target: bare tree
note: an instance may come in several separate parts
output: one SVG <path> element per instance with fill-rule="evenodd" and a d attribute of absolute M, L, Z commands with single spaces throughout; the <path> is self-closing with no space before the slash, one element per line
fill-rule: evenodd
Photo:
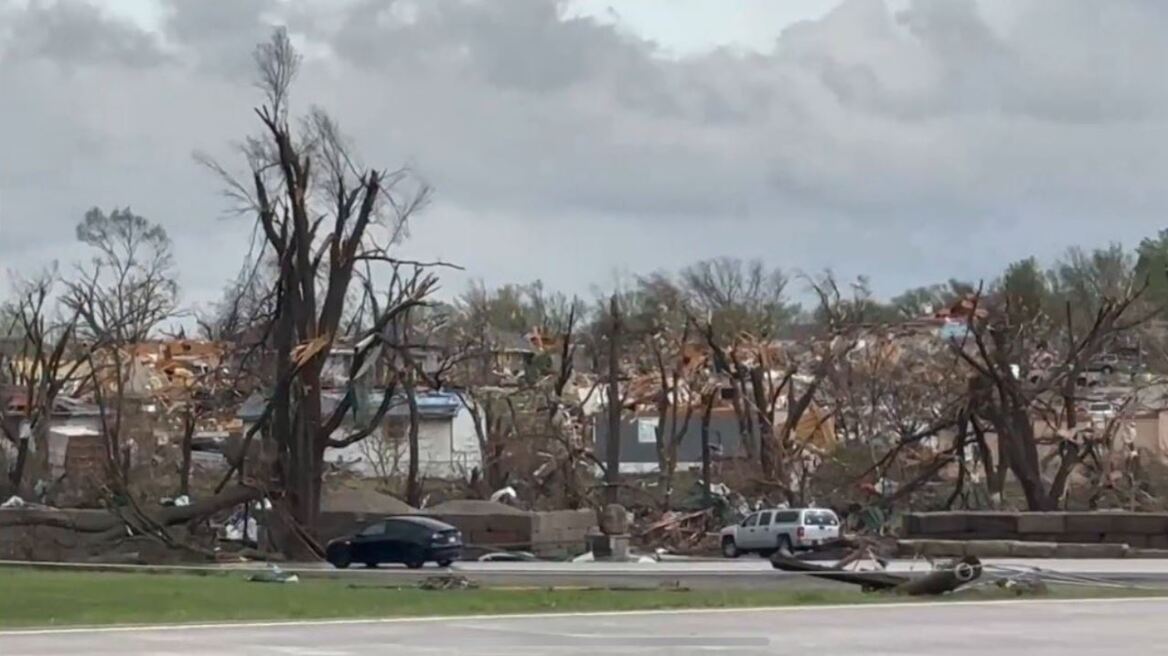
<path fill-rule="evenodd" d="M 826 458 L 830 466 L 815 474 L 815 486 L 836 485 L 829 492 L 840 493 L 841 485 L 872 484 L 882 479 L 912 477 L 898 491 L 884 502 L 903 498 L 951 463 L 959 463 L 959 477 L 953 500 L 963 496 L 973 463 L 965 462 L 965 447 L 971 427 L 967 412 L 966 377 L 957 360 L 932 331 L 892 326 L 874 326 L 858 330 L 859 336 L 855 347 L 843 357 L 836 358 L 824 386 L 826 398 L 833 404 L 836 434 L 844 439 L 843 450 Z M 959 427 L 953 443 L 942 443 L 948 429 Z M 843 480 L 831 476 L 842 467 Z"/>
<path fill-rule="evenodd" d="M 723 257 L 698 262 L 682 270 L 679 278 L 688 301 L 697 313 L 707 316 L 719 334 L 730 335 L 745 332 L 760 336 L 774 336 L 779 327 L 792 320 L 798 311 L 798 307 L 788 302 L 787 296 L 788 276 L 780 269 L 769 269 L 759 259 L 745 262 L 736 258 Z"/>
<path fill-rule="evenodd" d="M 659 480 L 662 493 L 662 507 L 669 510 L 672 504 L 673 482 L 678 460 L 678 450 L 688 431 L 691 419 L 701 393 L 703 367 L 691 366 L 689 345 L 691 324 L 683 318 L 680 334 L 665 328 L 648 337 L 652 356 L 652 368 L 659 385 L 655 392 L 656 419 L 655 438 L 659 469 Z"/>
<path fill-rule="evenodd" d="M 437 284 L 436 278 L 415 265 L 413 275 L 396 275 L 402 263 L 391 256 L 391 248 L 403 235 L 410 218 L 429 198 L 429 187 L 411 185 L 407 169 L 389 172 L 361 167 L 334 121 L 321 110 L 312 111 L 295 132 L 289 123 L 289 92 L 301 60 L 282 28 L 256 50 L 259 84 L 267 99 L 256 112 L 263 127 L 263 135 L 249 140 L 246 152 L 252 171 L 249 184 L 226 177 L 233 195 L 254 211 L 269 248 L 279 264 L 271 342 L 275 366 L 275 388 L 262 423 L 278 457 L 272 474 L 284 495 L 280 502 L 297 540 L 287 540 L 286 549 L 320 551 L 309 535 L 318 512 L 325 449 L 347 446 L 367 437 L 389 408 L 389 393 L 370 424 L 339 440 L 331 437 L 352 405 L 352 393 L 327 417 L 323 411 L 321 373 L 345 318 L 351 283 L 359 264 L 390 266 L 394 279 L 376 313 L 370 316 L 355 359 L 355 367 L 396 344 L 391 329 L 396 317 L 422 304 Z"/>
<path fill-rule="evenodd" d="M 77 238 L 97 251 L 90 267 L 81 267 L 78 281 L 69 282 L 65 302 L 80 315 L 85 334 L 90 337 L 121 344 L 144 341 L 156 326 L 176 311 L 177 287 L 170 240 L 163 228 L 132 212 L 129 208 L 115 209 L 108 214 L 94 207 L 87 212 L 84 219 L 77 227 Z"/>
<path fill-rule="evenodd" d="M 398 434 L 397 434 L 386 425 L 381 431 L 358 443 L 362 456 L 369 461 L 374 473 L 384 486 L 389 487 L 393 481 L 401 475 L 401 463 L 406 454 L 407 446 Z"/>
<path fill-rule="evenodd" d="M 584 438 L 584 407 L 597 389 L 594 384 L 581 399 L 575 367 L 579 339 L 578 318 L 585 311 L 579 300 L 558 294 L 546 294 L 538 283 L 522 287 L 508 286 L 495 291 L 475 286 L 451 308 L 449 320 L 440 331 L 431 332 L 427 338 L 439 343 L 444 356 L 424 378 L 433 389 L 453 388 L 474 423 L 483 468 L 470 471 L 469 485 L 473 493 L 481 497 L 510 484 L 538 505 L 578 507 L 588 502 L 589 483 L 583 466 L 595 457 L 587 450 Z M 512 340 L 521 329 L 525 331 L 527 363 L 521 376 L 504 375 L 494 357 L 516 346 Z"/>
<path fill-rule="evenodd" d="M 862 297 L 849 298 L 843 295 L 831 275 L 827 274 L 820 280 L 808 280 L 812 289 L 820 298 L 820 312 L 828 322 L 824 334 L 806 345 L 806 354 L 779 347 L 773 340 L 745 334 L 728 339 L 718 333 L 713 322 L 698 323 L 713 357 L 715 371 L 724 373 L 735 387 L 741 401 L 736 407 L 744 433 L 757 424 L 759 465 L 764 483 L 779 490 L 793 503 L 801 502 L 809 469 L 804 464 L 809 442 L 798 438 L 800 427 L 808 416 L 835 362 L 849 353 L 856 346 L 857 338 L 853 329 L 865 307 Z M 826 423 L 829 416 L 816 420 Z"/>
<path fill-rule="evenodd" d="M 10 487 L 18 491 L 22 486 L 30 450 L 34 448 L 42 461 L 38 470 L 47 466 L 48 434 L 58 399 L 81 382 L 83 375 L 84 352 L 92 351 L 93 344 L 82 345 L 75 339 L 79 316 L 76 310 L 60 319 L 51 318 L 54 290 L 53 275 L 48 273 L 20 285 L 11 312 L 9 332 L 21 335 L 19 353 L 4 360 L 5 377 L 20 390 L 19 408 L 11 408 L 8 398 L 0 400 L 0 429 L 16 450 L 16 458 L 9 476 Z"/>
<path fill-rule="evenodd" d="M 202 337 L 211 341 L 238 342 L 253 346 L 265 339 L 275 313 L 276 281 L 279 271 L 279 263 L 273 260 L 269 251 L 263 251 L 258 257 L 250 258 L 241 269 L 236 278 L 225 288 L 222 296 L 209 310 L 195 315 Z"/>
<path fill-rule="evenodd" d="M 1162 310 L 1142 307 L 1141 299 L 1147 287 L 1147 283 L 1122 286 L 1115 297 L 1105 292 L 1088 324 L 1078 324 L 1071 300 L 1066 301 L 1062 321 L 1043 315 L 1024 315 L 1011 311 L 1008 305 L 977 295 L 974 305 L 983 311 L 969 313 L 967 321 L 969 338 L 952 343 L 954 351 L 967 364 L 971 374 L 970 403 L 973 412 L 993 428 L 1001 446 L 999 467 L 1008 467 L 1020 483 L 1030 510 L 1055 510 L 1061 505 L 1071 475 L 1092 453 L 1092 440 L 1084 439 L 1077 419 L 1082 398 L 1078 379 L 1092 358 L 1116 337 L 1134 329 Z M 1044 423 L 1059 427 L 1049 439 L 1036 434 L 1036 426 Z M 1043 461 L 1053 461 L 1056 469 L 1047 477 Z M 1049 362 L 1042 362 L 1038 352 L 1046 352 Z M 1016 324 L 1018 316 L 1030 316 L 1029 320 Z M 1052 452 L 1053 458 L 1043 458 L 1043 449 Z"/>
<path fill-rule="evenodd" d="M 625 351 L 631 371 L 628 394 L 630 403 L 653 408 L 656 414 L 654 433 L 662 508 L 671 508 L 674 491 L 673 483 L 678 461 L 678 452 L 689 430 L 691 420 L 709 377 L 707 352 L 700 343 L 700 337 L 689 319 L 692 313 L 691 299 L 684 289 L 663 273 L 639 278 L 636 287 L 624 295 L 624 305 L 627 309 Z"/>

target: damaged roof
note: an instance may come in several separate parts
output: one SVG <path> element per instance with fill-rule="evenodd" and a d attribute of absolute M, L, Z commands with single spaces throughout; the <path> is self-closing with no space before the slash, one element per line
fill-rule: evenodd
<path fill-rule="evenodd" d="M 461 397 L 454 392 L 420 391 L 416 395 L 419 414 L 423 419 L 435 419 L 452 418 L 460 412 L 462 405 Z M 240 407 L 236 414 L 237 418 L 245 422 L 254 423 L 261 418 L 268 402 L 267 396 L 254 392 Z M 345 397 L 345 393 L 340 391 L 325 391 L 322 396 L 322 412 L 327 415 L 333 412 L 341 403 Z M 404 416 L 409 414 L 408 401 L 405 394 L 398 392 L 392 401 L 388 414 L 392 416 Z M 371 390 L 364 402 L 369 411 L 375 410 L 383 400 L 384 390 Z"/>

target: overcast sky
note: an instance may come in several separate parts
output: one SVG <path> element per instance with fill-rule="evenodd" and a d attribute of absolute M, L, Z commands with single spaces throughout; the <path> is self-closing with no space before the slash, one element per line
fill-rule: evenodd
<path fill-rule="evenodd" d="M 881 294 L 946 279 L 993 277 L 1007 261 L 1031 254 L 1050 260 L 1073 244 L 1134 243 L 1168 225 L 1168 38 L 1168 3 L 1152 0 L 592 0 L 561 3 L 541 0 L 0 0 L 0 269 L 26 269 L 79 257 L 72 229 L 89 206 L 127 206 L 166 227 L 175 242 L 186 303 L 213 300 L 238 267 L 250 233 L 250 220 L 229 216 L 217 181 L 192 160 L 196 149 L 230 160 L 231 143 L 256 130 L 251 48 L 283 23 L 309 56 L 293 98 L 299 108 L 320 104 L 336 116 L 370 166 L 411 165 L 436 187 L 435 201 L 417 220 L 403 254 L 452 260 L 468 270 L 445 285 L 457 292 L 470 276 L 494 283 L 540 279 L 553 287 L 585 293 L 624 274 L 676 268 L 697 259 L 722 255 L 757 257 L 788 269 L 869 275 Z"/>

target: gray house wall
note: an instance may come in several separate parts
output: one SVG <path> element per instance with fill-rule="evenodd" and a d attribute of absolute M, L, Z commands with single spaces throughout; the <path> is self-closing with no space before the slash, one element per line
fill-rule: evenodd
<path fill-rule="evenodd" d="M 620 438 L 622 471 L 632 471 L 649 472 L 657 470 L 657 456 L 654 427 L 650 423 L 656 420 L 656 416 L 641 416 L 636 419 L 623 421 Z M 737 417 L 728 413 L 718 413 L 711 417 L 709 440 L 714 457 L 735 457 L 743 454 L 741 437 Z M 696 410 L 690 420 L 678 449 L 678 469 L 701 462 L 701 412 Z M 609 434 L 607 423 L 601 412 L 594 424 L 595 453 L 601 458 L 606 451 Z M 667 418 L 664 438 L 668 439 L 674 434 Z M 756 443 L 758 432 L 755 428 L 753 433 Z M 640 422 L 649 420 L 643 427 Z M 679 423 L 685 417 L 678 417 Z"/>

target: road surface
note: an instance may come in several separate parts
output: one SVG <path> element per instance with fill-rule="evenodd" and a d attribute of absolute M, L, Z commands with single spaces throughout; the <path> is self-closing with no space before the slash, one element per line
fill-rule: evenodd
<path fill-rule="evenodd" d="M 1159 629 L 1168 613 L 1168 600 L 1134 600 L 983 602 L 856 607 L 574 615 L 313 623 L 68 631 L 0 632 L 0 654 L 7 656 L 44 656 L 66 654 L 94 656 L 229 656 L 357 656 L 365 654 L 499 656 L 549 655 L 570 656 L 622 655 L 811 653 L 829 655 L 995 655 L 1062 656 L 1163 653 L 1168 648 Z"/>

